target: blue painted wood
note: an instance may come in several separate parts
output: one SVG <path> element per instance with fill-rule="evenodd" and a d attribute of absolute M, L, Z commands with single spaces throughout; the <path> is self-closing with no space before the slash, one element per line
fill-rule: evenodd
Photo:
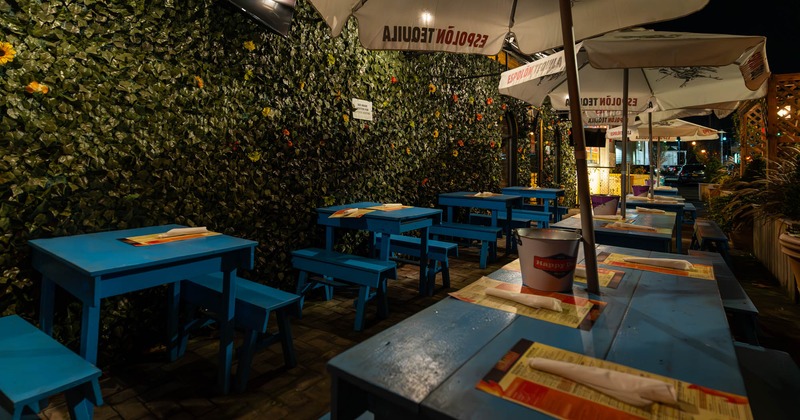
<path fill-rule="evenodd" d="M 520 208 L 522 204 L 522 197 L 517 195 L 500 194 L 489 197 L 473 197 L 477 192 L 452 192 L 439 194 L 438 201 L 439 205 L 446 208 L 447 218 L 447 222 L 456 222 L 453 218 L 453 212 L 456 207 L 475 208 L 489 210 L 492 212 L 492 219 L 491 226 L 498 227 L 498 211 L 503 210 L 509 210 L 513 208 Z M 509 212 L 506 217 L 505 233 L 506 237 L 511 237 L 511 213 Z M 506 246 L 505 255 L 509 255 L 510 247 Z"/>
<path fill-rule="evenodd" d="M 672 204 L 637 201 L 626 201 L 626 209 L 635 209 L 636 207 L 653 208 L 675 213 L 675 229 L 677 254 L 682 254 L 682 230 L 684 211 L 684 207 L 691 203 L 677 204 Z"/>
<path fill-rule="evenodd" d="M 429 296 L 433 294 L 436 273 L 441 272 L 443 281 L 443 288 L 450 288 L 449 263 L 449 256 L 451 253 L 456 256 L 458 255 L 458 245 L 454 243 L 434 240 L 428 240 L 428 257 L 430 258 L 426 283 L 420 282 L 420 294 Z M 420 238 L 401 235 L 392 235 L 391 239 L 390 252 L 395 255 L 394 260 L 397 254 L 419 258 L 422 240 Z M 376 245 L 380 247 L 381 238 L 379 236 L 376 240 Z M 418 264 L 418 262 L 411 261 L 403 259 L 402 261 Z"/>
<path fill-rule="evenodd" d="M 67 395 L 68 407 L 72 418 L 92 419 L 94 407 L 103 404 L 98 379 L 102 372 L 96 367 L 62 345 L 43 332 L 16 315 L 12 315 L 0 318 L 0 415 L 4 409 L 13 419 L 18 419 L 25 415 L 37 414 L 40 410 L 39 402 L 64 391 Z"/>
<path fill-rule="evenodd" d="M 800 393 L 800 369 L 788 353 L 777 350 L 735 342 L 736 355 L 744 377 L 749 401 L 754 419 L 789 419 L 797 417 L 797 397 Z"/>
<path fill-rule="evenodd" d="M 387 278 L 396 278 L 396 263 L 392 261 L 377 260 L 338 252 L 314 248 L 308 248 L 292 251 L 292 263 L 294 268 L 300 271 L 297 288 L 297 294 L 302 296 L 313 287 L 314 283 L 332 284 L 329 279 L 339 280 L 359 287 L 359 295 L 356 301 L 356 314 L 354 329 L 359 332 L 363 329 L 366 303 L 370 298 L 371 289 L 375 289 L 378 306 L 378 317 L 384 317 L 388 315 L 388 303 L 386 298 Z M 310 278 L 311 273 L 323 276 L 322 278 Z M 302 307 L 302 297 L 299 303 Z"/>
<path fill-rule="evenodd" d="M 333 418 L 348 417 L 355 411 L 356 416 L 365 410 L 383 412 L 388 405 L 397 416 L 418 416 L 419 404 L 466 360 L 476 353 L 514 320 L 517 315 L 450 299 L 445 299 L 393 327 L 370 338 L 335 357 L 327 364 L 332 380 L 332 396 L 331 411 Z"/>
<path fill-rule="evenodd" d="M 442 211 L 438 209 L 419 207 L 413 207 L 390 211 L 372 211 L 358 218 L 330 218 L 329 216 L 339 210 L 351 208 L 363 208 L 379 206 L 383 203 L 371 202 L 359 202 L 316 209 L 318 215 L 317 220 L 318 224 L 326 227 L 326 249 L 333 250 L 335 233 L 335 229 L 340 228 L 360 230 L 365 230 L 380 236 L 383 240 L 379 249 L 379 254 L 381 259 L 388 261 L 391 255 L 390 248 L 391 241 L 389 236 L 393 234 L 400 235 L 407 232 L 418 231 L 424 243 L 421 245 L 419 277 L 421 284 L 427 282 L 427 273 L 426 269 L 428 262 L 427 240 L 429 235 L 428 230 L 430 226 L 440 223 Z M 332 287 L 326 287 L 326 294 L 332 295 Z"/>
<path fill-rule="evenodd" d="M 366 410 L 376 413 L 437 418 L 547 418 L 542 414 L 475 389 L 476 382 L 520 339 L 526 338 L 659 374 L 742 395 L 744 390 L 715 282 L 616 267 L 627 273 L 617 289 L 601 289 L 601 296 L 589 296 L 608 303 L 591 330 L 584 331 L 524 317 L 511 316 L 510 323 L 473 331 L 483 326 L 481 321 L 503 312 L 451 299 L 443 300 L 333 359 L 329 365 L 333 380 L 332 416 L 354 417 Z M 638 256 L 671 257 L 667 254 L 601 245 L 597 250 Z M 521 273 L 499 269 L 489 276 L 502 281 L 521 283 Z M 430 346 L 450 343 L 458 345 L 451 351 L 431 352 Z M 463 338 L 472 348 L 462 348 L 455 337 L 468 336 L 476 338 Z M 575 295 L 585 295 L 585 290 L 576 284 Z M 686 257 L 694 262 L 700 262 L 698 258 Z"/>
<path fill-rule="evenodd" d="M 236 374 L 236 390 L 242 392 L 246 387 L 253 356 L 256 350 L 277 342 L 282 344 L 285 365 L 290 368 L 296 366 L 296 357 L 294 351 L 290 326 L 288 320 L 288 313 L 297 313 L 299 309 L 300 296 L 241 278 L 235 277 L 236 289 L 235 318 L 236 325 L 245 329 L 245 342 L 240 350 L 238 366 Z M 183 281 L 181 295 L 183 300 L 191 305 L 203 307 L 211 311 L 210 315 L 216 314 L 220 309 L 220 298 L 223 286 L 221 275 L 208 275 Z M 278 333 L 272 333 L 267 330 L 271 312 L 275 312 L 278 320 Z M 189 331 L 185 329 L 182 332 L 181 349 L 185 348 L 185 341 L 188 337 Z"/>
<path fill-rule="evenodd" d="M 660 189 L 653 189 L 654 196 L 655 195 L 668 196 L 677 196 L 679 192 L 678 188 L 662 189 L 664 188 Z"/>
<path fill-rule="evenodd" d="M 730 259 L 728 251 L 729 247 L 729 240 L 727 236 L 712 219 L 695 219 L 693 235 L 690 247 L 692 249 L 698 249 L 702 251 L 711 250 L 715 250 L 720 253 L 727 263 Z"/>
<path fill-rule="evenodd" d="M 122 242 L 121 238 L 164 232 L 182 225 L 166 225 L 36 240 L 30 241 L 33 267 L 42 274 L 42 290 L 40 324 L 42 330 L 49 334 L 52 328 L 53 300 L 56 284 L 83 302 L 80 353 L 90 363 L 96 363 L 99 328 L 101 299 L 161 285 L 174 285 L 185 278 L 222 272 L 225 283 L 222 299 L 224 310 L 221 315 L 218 385 L 222 393 L 228 393 L 230 366 L 233 349 L 233 335 L 234 295 L 231 291 L 232 273 L 239 269 L 251 269 L 256 242 L 224 235 L 219 235 L 149 246 L 138 247 Z M 168 347 L 172 356 L 177 342 L 177 331 L 170 330 Z M 181 289 L 171 288 L 169 304 L 172 308 Z M 177 325 L 175 320 L 170 319 L 167 324 L 170 329 Z"/>
<path fill-rule="evenodd" d="M 496 259 L 497 239 L 503 229 L 497 227 L 445 222 L 430 228 L 430 234 L 435 239 L 441 236 L 480 241 L 481 245 L 480 256 L 480 268 L 485 268 L 489 259 Z"/>
<path fill-rule="evenodd" d="M 565 195 L 565 189 L 549 188 L 539 188 L 516 186 L 512 187 L 507 187 L 502 189 L 503 194 L 517 195 L 528 199 L 532 198 L 542 200 L 542 208 L 544 212 L 552 213 L 554 222 L 560 221 L 563 213 L 559 211 L 558 201 L 558 197 Z M 550 208 L 550 201 L 552 201 L 552 208 Z"/>
<path fill-rule="evenodd" d="M 613 221 L 601 219 L 593 219 L 596 243 L 607 245 L 664 252 L 670 252 L 672 248 L 672 234 L 613 229 L 605 228 L 605 226 Z M 638 213 L 634 210 L 626 211 L 626 217 L 634 219 L 633 224 L 635 225 L 674 230 L 675 220 L 672 216 L 660 214 Z M 570 230 L 581 229 L 581 220 L 576 217 L 569 217 L 551 225 L 554 228 Z"/>

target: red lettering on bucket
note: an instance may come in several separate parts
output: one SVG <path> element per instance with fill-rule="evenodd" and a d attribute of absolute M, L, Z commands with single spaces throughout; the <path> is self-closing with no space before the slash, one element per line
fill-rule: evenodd
<path fill-rule="evenodd" d="M 566 272 L 574 270 L 575 266 L 575 260 L 565 259 L 556 259 L 534 256 L 534 268 L 545 271 L 552 272 L 552 271 L 559 272 Z"/>

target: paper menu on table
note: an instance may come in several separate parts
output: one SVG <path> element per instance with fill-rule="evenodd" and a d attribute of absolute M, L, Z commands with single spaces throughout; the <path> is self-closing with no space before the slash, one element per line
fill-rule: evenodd
<path fill-rule="evenodd" d="M 600 287 L 617 288 L 624 277 L 625 273 L 624 271 L 614 270 L 601 267 L 598 267 L 598 278 Z M 581 275 L 581 271 L 585 272 L 585 265 L 581 264 L 577 264 L 575 273 L 574 282 L 586 283 L 585 274 Z M 521 260 L 517 259 L 503 266 L 502 269 L 512 271 L 521 272 L 520 261 Z"/>
<path fill-rule="evenodd" d="M 549 322 L 574 328 L 589 330 L 605 306 L 605 302 L 596 301 L 568 294 L 539 291 L 517 284 L 513 284 L 494 280 L 484 276 L 471 284 L 455 292 L 449 293 L 452 297 L 464 301 Z M 507 300 L 488 296 L 485 291 L 489 288 L 493 288 L 518 293 L 526 293 L 555 298 L 561 301 L 562 312 L 555 312 L 550 310 L 534 308 Z"/>
<path fill-rule="evenodd" d="M 746 397 L 707 388 L 561 349 L 521 338 L 476 385 L 477 389 L 558 418 L 585 419 L 651 418 L 722 419 L 752 419 L 749 403 Z M 535 357 L 603 368 L 655 379 L 672 384 L 677 390 L 679 405 L 671 405 L 656 403 L 641 408 L 623 402 L 592 388 L 556 375 L 530 368 L 527 361 Z"/>
<path fill-rule="evenodd" d="M 414 206 L 408 206 L 397 203 L 388 203 L 379 206 L 375 206 L 369 207 L 367 208 L 370 209 L 380 211 L 394 211 L 403 209 L 407 208 L 411 208 Z"/>
<path fill-rule="evenodd" d="M 152 234 L 129 237 L 120 239 L 124 242 L 136 246 L 145 246 L 161 244 L 211 236 L 221 235 L 221 233 L 209 231 L 204 232 L 164 237 L 165 232 Z"/>
<path fill-rule="evenodd" d="M 364 208 L 350 208 L 348 209 L 342 209 L 335 212 L 327 218 L 358 218 L 360 217 L 375 210 Z"/>

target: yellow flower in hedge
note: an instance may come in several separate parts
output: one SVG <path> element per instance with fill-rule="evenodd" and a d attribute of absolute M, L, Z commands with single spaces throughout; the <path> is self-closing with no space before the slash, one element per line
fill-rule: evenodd
<path fill-rule="evenodd" d="M 436 89 L 437 89 L 435 85 L 431 83 L 430 85 L 429 83 L 429 93 L 435 93 Z"/>
<path fill-rule="evenodd" d="M 436 128 L 433 132 L 433 136 L 434 138 L 438 138 L 439 136 L 438 128 L 437 130 Z"/>
<path fill-rule="evenodd" d="M 333 55 L 329 53 L 327 56 L 327 61 L 329 66 L 333 66 L 335 63 L 335 58 Z"/>
<path fill-rule="evenodd" d="M 409 123 L 410 127 L 415 128 L 415 123 L 414 121 L 410 121 Z"/>
<path fill-rule="evenodd" d="M 435 118 L 439 118 L 441 114 L 440 111 L 436 110 L 438 111 L 435 111 L 435 115 L 434 113 Z"/>
<path fill-rule="evenodd" d="M 47 85 L 41 84 L 35 81 L 31 81 L 25 88 L 26 92 L 31 93 L 35 93 L 46 94 L 49 92 L 49 88 Z"/>
<path fill-rule="evenodd" d="M 453 150 L 452 154 L 453 154 L 454 157 L 457 157 L 459 153 L 458 150 Z"/>
<path fill-rule="evenodd" d="M 249 159 L 253 162 L 258 162 L 261 158 L 261 154 L 259 151 L 255 151 L 253 152 L 252 152 L 247 155 Z"/>
<path fill-rule="evenodd" d="M 410 148 L 407 147 L 406 150 L 406 152 L 409 156 L 411 153 L 411 152 Z"/>
<path fill-rule="evenodd" d="M 199 89 L 200 88 L 204 88 L 204 82 L 202 78 L 198 76 L 194 76 L 194 78 Z"/>
<path fill-rule="evenodd" d="M 345 124 L 349 123 L 349 115 L 345 114 L 342 115 L 344 116 L 342 116 L 345 123 Z"/>
<path fill-rule="evenodd" d="M 249 51 L 254 51 L 256 47 L 253 41 L 245 41 L 243 44 L 244 48 Z"/>
<path fill-rule="evenodd" d="M 250 80 L 253 76 L 253 71 L 249 69 L 248 68 L 245 72 L 244 79 L 246 81 Z"/>
<path fill-rule="evenodd" d="M 272 108 L 268 107 L 264 107 L 262 110 L 262 115 L 265 117 L 272 118 L 275 114 L 274 110 Z"/>
<path fill-rule="evenodd" d="M 16 52 L 11 43 L 5 42 L 0 42 L 0 65 L 4 65 L 10 62 L 15 58 Z"/>

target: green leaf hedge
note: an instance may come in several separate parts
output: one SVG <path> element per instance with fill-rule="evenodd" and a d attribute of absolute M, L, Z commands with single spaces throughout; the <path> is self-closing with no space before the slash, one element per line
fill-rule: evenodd
<path fill-rule="evenodd" d="M 199 226 L 258 241 L 255 270 L 246 276 L 292 291 L 295 280 L 290 264 L 290 250 L 322 244 L 322 230 L 315 225 L 315 207 L 365 200 L 435 206 L 437 193 L 458 190 L 498 190 L 501 177 L 500 125 L 507 109 L 522 113 L 524 105 L 497 95 L 497 77 L 472 77 L 502 72 L 500 64 L 482 56 L 365 51 L 358 43 L 353 19 L 342 36 L 331 39 L 329 29 L 305 1 L 299 2 L 289 38 L 274 35 L 223 0 L 144 1 L 140 0 L 93 0 L 57 1 L 0 0 L 0 41 L 10 44 L 0 71 L 0 313 L 35 317 L 38 300 L 38 275 L 31 268 L 27 241 L 31 239 L 171 223 Z M 104 301 L 102 340 L 110 353 L 149 345 L 163 324 L 163 291 L 155 290 Z M 74 345 L 80 318 L 79 307 L 69 297 L 59 296 L 57 336 Z M 351 98 L 373 101 L 373 122 L 352 118 Z M 363 246 L 363 235 L 347 234 L 340 243 L 344 251 Z M 520 153 L 520 173 L 530 173 L 528 153 Z"/>

